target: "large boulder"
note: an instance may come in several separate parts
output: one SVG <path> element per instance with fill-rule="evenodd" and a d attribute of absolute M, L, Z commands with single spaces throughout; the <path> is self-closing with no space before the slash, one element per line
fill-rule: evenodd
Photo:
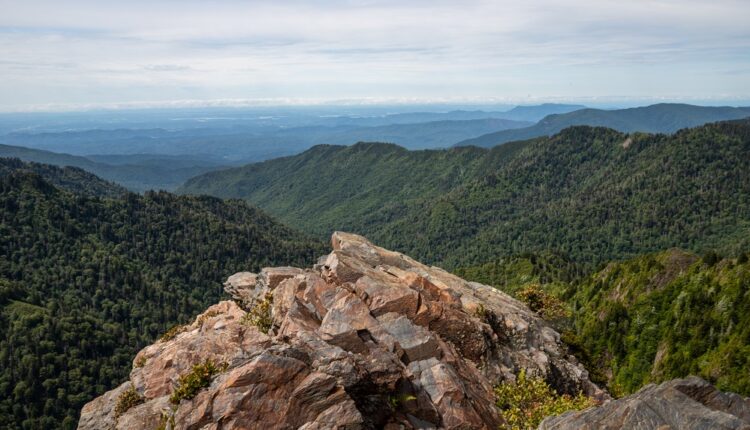
<path fill-rule="evenodd" d="M 544 378 L 560 391 L 606 398 L 606 394 L 589 381 L 587 373 L 561 343 L 559 334 L 520 302 L 493 288 L 464 280 L 438 268 L 424 265 L 402 254 L 376 247 L 361 236 L 338 232 L 332 237 L 333 251 L 311 269 L 265 268 L 258 274 L 243 272 L 230 277 L 224 287 L 234 300 L 215 304 L 190 324 L 137 353 L 129 382 L 84 406 L 79 429 L 145 428 L 164 423 L 166 428 L 192 429 L 235 428 L 249 429 L 408 428 L 497 428 L 502 421 L 494 405 L 493 385 L 512 380 L 521 369 Z M 208 359 L 220 368 L 207 387 L 176 403 L 169 402 L 181 376 Z M 116 417 L 113 411 L 123 388 L 132 386 L 145 401 Z M 266 323 L 253 325 L 260 317 Z"/>
<path fill-rule="evenodd" d="M 721 429 L 728 430 L 750 430 L 750 400 L 733 393 L 725 393 L 718 390 L 703 379 L 694 376 L 683 379 L 677 379 L 657 385 L 650 384 L 631 396 L 608 402 L 601 406 L 577 412 L 569 412 L 558 416 L 545 419 L 540 426 L 539 430 L 578 430 L 653 429 L 666 430 L 670 429 L 701 430 Z"/>
<path fill-rule="evenodd" d="M 263 299 L 264 295 L 277 287 L 280 283 L 286 279 L 291 278 L 303 272 L 301 269 L 290 267 L 279 267 L 277 268 L 263 268 L 259 274 L 255 274 L 251 272 L 240 272 L 230 276 L 224 284 L 225 291 L 233 297 L 237 302 L 246 307 L 250 306 L 257 300 Z"/>

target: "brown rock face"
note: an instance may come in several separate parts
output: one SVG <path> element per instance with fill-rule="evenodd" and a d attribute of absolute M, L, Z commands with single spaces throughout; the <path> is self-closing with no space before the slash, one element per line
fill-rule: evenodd
<path fill-rule="evenodd" d="M 687 378 L 671 380 L 660 385 L 648 385 L 633 395 L 607 403 L 602 406 L 578 412 L 569 412 L 562 415 L 545 419 L 540 426 L 539 430 L 573 430 L 668 429 L 705 430 L 715 429 L 738 430 L 750 430 L 750 400 L 733 393 L 723 393 L 701 378 L 692 376 Z"/>
<path fill-rule="evenodd" d="M 212 306 L 174 338 L 151 345 L 137 354 L 129 382 L 84 406 L 78 429 L 153 428 L 164 422 L 169 429 L 289 429 L 462 428 L 495 429 L 501 422 L 494 405 L 493 385 L 512 379 L 521 368 L 547 379 L 553 387 L 565 392 L 604 396 L 589 380 L 586 372 L 562 347 L 556 332 L 518 301 L 488 286 L 467 282 L 438 268 L 426 266 L 406 256 L 374 246 L 361 236 L 337 232 L 332 236 L 333 251 L 311 269 L 267 268 L 257 275 L 245 272 L 231 276 L 224 285 L 234 300 Z M 173 405 L 168 402 L 180 376 L 207 359 L 228 366 L 192 398 Z M 273 323 L 267 335 L 242 319 L 254 305 L 270 295 L 274 298 L 269 310 Z M 146 400 L 116 418 L 113 412 L 120 392 L 131 383 Z"/>

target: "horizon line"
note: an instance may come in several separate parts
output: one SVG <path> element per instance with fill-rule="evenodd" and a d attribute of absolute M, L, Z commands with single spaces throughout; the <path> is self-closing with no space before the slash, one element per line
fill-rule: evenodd
<path fill-rule="evenodd" d="M 461 97 L 423 98 L 369 97 L 337 99 L 288 98 L 183 99 L 179 100 L 110 102 L 78 103 L 51 103 L 30 105 L 0 106 L 0 114 L 49 113 L 79 113 L 105 111 L 126 111 L 172 109 L 227 108 L 303 108 L 346 107 L 431 106 L 450 105 L 481 106 L 528 106 L 548 103 L 559 104 L 608 105 L 612 107 L 633 107 L 664 103 L 678 103 L 711 106 L 727 106 L 738 107 L 750 106 L 750 95 L 736 96 L 712 96 L 581 96 L 575 97 L 553 96 L 531 97 Z"/>

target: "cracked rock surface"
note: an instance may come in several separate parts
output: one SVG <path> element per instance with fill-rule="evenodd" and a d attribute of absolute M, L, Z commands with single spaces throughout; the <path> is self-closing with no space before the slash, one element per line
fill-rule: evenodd
<path fill-rule="evenodd" d="M 404 255 L 375 246 L 361 236 L 336 231 L 332 238 L 333 251 L 312 268 L 266 268 L 257 274 L 242 272 L 229 277 L 224 287 L 234 300 L 214 304 L 173 338 L 150 345 L 137 354 L 129 381 L 87 404 L 82 411 L 78 429 L 150 429 L 166 422 L 166 428 L 189 429 L 295 429 L 460 428 L 495 429 L 502 423 L 494 404 L 493 385 L 514 379 L 520 369 L 545 378 L 557 391 L 573 394 L 580 392 L 603 399 L 607 396 L 589 380 L 587 372 L 565 349 L 557 332 L 517 300 L 489 286 L 466 281 L 439 268 L 424 265 Z M 191 399 L 172 404 L 168 400 L 180 377 L 207 359 L 228 365 Z M 266 334 L 246 321 L 245 315 L 258 303 L 272 297 L 270 308 L 271 329 Z M 132 385 L 145 401 L 116 417 L 114 411 L 118 395 Z"/>
<path fill-rule="evenodd" d="M 581 430 L 651 429 L 668 430 L 672 429 L 701 430 L 721 429 L 728 430 L 750 430 L 750 399 L 731 393 L 721 392 L 704 380 L 698 377 L 693 376 L 683 379 L 676 379 L 657 385 L 647 385 L 633 395 L 606 403 L 602 406 L 578 412 L 569 412 L 558 416 L 545 419 L 540 426 L 540 430 Z"/>

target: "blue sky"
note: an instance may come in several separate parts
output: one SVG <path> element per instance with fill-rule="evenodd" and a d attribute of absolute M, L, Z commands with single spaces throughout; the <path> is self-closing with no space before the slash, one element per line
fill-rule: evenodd
<path fill-rule="evenodd" d="M 750 0 L 665 0 L 387 1 L 325 1 L 69 0 L 63 1 L 0 0 L 0 110 L 39 110 L 96 107 L 346 103 L 473 102 L 525 103 L 541 101 L 666 100 L 711 102 L 733 104 L 750 99 Z"/>

